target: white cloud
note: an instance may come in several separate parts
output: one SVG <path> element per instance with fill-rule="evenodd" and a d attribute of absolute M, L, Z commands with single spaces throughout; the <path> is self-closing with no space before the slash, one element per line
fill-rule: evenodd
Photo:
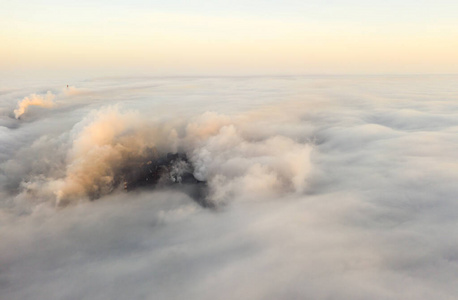
<path fill-rule="evenodd" d="M 182 299 L 282 299 L 301 298 L 326 299 L 455 299 L 458 293 L 455 282 L 458 277 L 457 235 L 457 162 L 458 94 L 455 77 L 440 77 L 430 81 L 422 77 L 397 78 L 385 77 L 305 78 L 142 79 L 118 82 L 114 79 L 80 83 L 85 94 L 59 95 L 59 105 L 51 111 L 34 111 L 34 117 L 20 122 L 5 114 L 0 116 L 1 124 L 19 124 L 15 127 L 0 127 L 0 238 L 0 289 L 3 299 Z M 146 157 L 144 152 L 154 146 L 161 153 L 178 151 L 187 153 L 195 168 L 195 176 L 206 181 L 216 209 L 204 208 L 184 193 L 174 189 L 125 191 L 116 188 L 116 177 L 125 162 Z M 55 207 L 58 192 L 70 206 Z M 95 190 L 100 197 L 97 201 L 86 201 Z"/>

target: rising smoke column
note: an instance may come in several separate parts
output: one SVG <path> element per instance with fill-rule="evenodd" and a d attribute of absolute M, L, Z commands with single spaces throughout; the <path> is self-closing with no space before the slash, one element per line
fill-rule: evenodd
<path fill-rule="evenodd" d="M 54 102 L 53 101 L 55 97 L 55 95 L 50 91 L 48 91 L 44 96 L 42 95 L 32 94 L 18 102 L 18 106 L 14 111 L 15 118 L 18 119 L 24 114 L 29 106 L 37 106 L 49 108 L 54 106 Z"/>

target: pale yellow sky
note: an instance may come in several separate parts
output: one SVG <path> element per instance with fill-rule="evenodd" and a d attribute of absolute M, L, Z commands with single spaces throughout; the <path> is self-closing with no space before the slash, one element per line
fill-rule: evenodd
<path fill-rule="evenodd" d="M 4 14 L 0 22 L 1 28 L 0 66 L 2 75 L 25 72 L 51 73 L 56 72 L 79 72 L 97 75 L 148 74 L 159 75 L 316 74 L 395 73 L 458 73 L 458 22 L 448 19 L 438 22 L 426 22 L 398 19 L 385 21 L 333 18 L 323 20 L 311 18 L 288 18 L 269 15 L 217 14 L 190 12 L 163 12 L 133 8 L 117 8 L 106 11 L 96 8 L 80 7 L 54 10 L 51 4 L 40 8 L 39 12 L 29 9 L 13 14 Z"/>

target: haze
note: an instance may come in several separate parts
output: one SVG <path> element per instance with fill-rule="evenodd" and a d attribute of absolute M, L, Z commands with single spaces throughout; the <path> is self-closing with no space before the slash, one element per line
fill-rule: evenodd
<path fill-rule="evenodd" d="M 70 5 L 59 1 L 4 1 L 0 15 L 0 67 L 2 76 L 39 76 L 57 77 L 78 75 L 88 77 L 96 76 L 181 75 L 256 75 L 343 74 L 443 74 L 458 73 L 458 22 L 456 16 L 458 9 L 457 1 L 313 1 L 229 1 L 178 1 L 150 2 L 136 0 L 128 4 L 117 1 L 79 1 Z"/>

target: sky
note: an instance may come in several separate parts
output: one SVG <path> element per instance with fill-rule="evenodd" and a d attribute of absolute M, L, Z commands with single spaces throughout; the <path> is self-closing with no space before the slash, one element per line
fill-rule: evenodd
<path fill-rule="evenodd" d="M 401 1 L 298 1 L 294 0 L 282 1 L 176 1 L 87 1 L 67 2 L 47 0 L 39 1 L 21 1 L 3 0 L 0 12 L 0 77 L 5 78 L 11 77 L 64 76 L 183 75 L 277 75 L 322 74 L 445 74 L 458 73 L 458 18 L 458 5 L 456 1 L 443 0 Z"/>

